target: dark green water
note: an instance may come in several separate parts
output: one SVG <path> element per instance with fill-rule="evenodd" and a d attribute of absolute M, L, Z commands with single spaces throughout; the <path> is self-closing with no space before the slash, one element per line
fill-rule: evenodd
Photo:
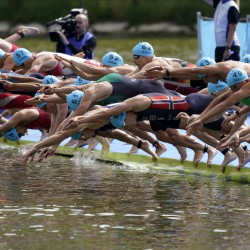
<path fill-rule="evenodd" d="M 148 172 L 144 169 L 131 169 L 120 166 L 107 165 L 87 159 L 54 157 L 49 159 L 42 163 L 36 163 L 26 166 L 20 166 L 20 153 L 15 149 L 0 149 L 1 166 L 0 172 L 0 249 L 100 249 L 191 249 L 250 249 L 250 210 L 249 185 L 231 183 L 194 176 L 185 176 L 178 174 L 166 174 L 162 172 Z"/>

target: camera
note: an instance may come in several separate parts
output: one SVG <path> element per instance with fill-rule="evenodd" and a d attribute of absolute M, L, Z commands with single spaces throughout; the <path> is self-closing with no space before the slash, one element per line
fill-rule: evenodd
<path fill-rule="evenodd" d="M 50 30 L 49 33 L 50 40 L 53 42 L 59 42 L 60 40 L 60 36 L 58 33 L 58 31 L 60 31 L 64 33 L 67 37 L 73 36 L 75 33 L 75 24 L 76 26 L 75 16 L 79 14 L 83 14 L 87 15 L 87 10 L 83 8 L 73 8 L 67 16 L 58 18 L 47 23 L 46 25 L 49 29 Z"/>

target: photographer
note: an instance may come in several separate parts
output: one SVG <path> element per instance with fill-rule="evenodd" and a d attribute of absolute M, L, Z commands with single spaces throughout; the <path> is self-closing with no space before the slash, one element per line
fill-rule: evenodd
<path fill-rule="evenodd" d="M 75 23 L 74 31 L 75 31 L 73 35 L 67 36 L 61 31 L 57 31 L 59 35 L 61 40 L 57 42 L 56 51 L 62 53 L 70 55 L 74 55 L 80 52 L 82 52 L 85 54 L 84 58 L 87 59 L 93 59 L 94 57 L 94 51 L 96 47 L 97 43 L 96 37 L 91 33 L 86 31 L 89 25 L 88 16 L 84 14 L 79 14 L 75 16 L 75 20 L 76 24 Z"/>

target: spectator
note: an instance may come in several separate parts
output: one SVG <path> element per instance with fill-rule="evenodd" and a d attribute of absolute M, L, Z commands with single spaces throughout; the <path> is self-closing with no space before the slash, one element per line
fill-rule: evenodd
<path fill-rule="evenodd" d="M 240 17 L 239 10 L 239 0 L 215 0 L 211 1 L 207 0 L 203 0 L 206 2 L 213 5 L 215 9 L 214 19 L 215 25 L 215 39 L 216 43 L 215 54 L 215 61 L 218 62 L 229 60 L 233 60 L 238 61 L 240 60 L 240 44 L 236 32 L 237 25 Z"/>

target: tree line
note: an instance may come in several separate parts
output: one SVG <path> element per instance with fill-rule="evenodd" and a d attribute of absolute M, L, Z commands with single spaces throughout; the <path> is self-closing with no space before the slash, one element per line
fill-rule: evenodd
<path fill-rule="evenodd" d="M 131 26 L 138 25 L 142 23 L 171 22 L 192 26 L 196 23 L 196 12 L 200 11 L 203 16 L 208 16 L 212 17 L 214 12 L 213 8 L 201 0 L 69 0 L 1 0 L 0 5 L 1 15 L 0 20 L 9 22 L 12 25 L 23 23 L 37 22 L 45 24 L 52 20 L 68 15 L 71 9 L 84 7 L 88 12 L 91 24 L 104 21 L 127 21 Z M 244 18 L 248 14 L 250 14 L 250 5 L 248 4 L 248 0 L 241 0 L 240 7 L 241 17 Z"/>

